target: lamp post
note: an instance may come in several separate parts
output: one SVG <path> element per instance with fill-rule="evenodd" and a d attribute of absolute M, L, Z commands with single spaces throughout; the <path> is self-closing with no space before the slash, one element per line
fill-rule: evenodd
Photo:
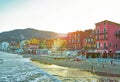
<path fill-rule="evenodd" d="M 62 56 L 62 48 L 60 48 L 61 54 L 61 58 Z"/>
<path fill-rule="evenodd" d="M 102 58 L 103 56 L 102 57 L 103 53 L 102 48 L 103 50 L 102 46 L 102 42 L 100 45 L 100 50 Z"/>
<path fill-rule="evenodd" d="M 102 46 L 102 42 L 100 45 L 100 49 L 102 50 L 103 49 Z"/>
<path fill-rule="evenodd" d="M 110 49 L 109 52 L 109 56 L 111 59 L 112 55 L 112 49 Z"/>

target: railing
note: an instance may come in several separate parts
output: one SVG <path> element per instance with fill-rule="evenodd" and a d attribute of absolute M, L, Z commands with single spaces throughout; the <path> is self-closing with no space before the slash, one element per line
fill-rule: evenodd
<path fill-rule="evenodd" d="M 95 40 L 108 40 L 108 37 L 104 38 L 98 38 Z"/>
<path fill-rule="evenodd" d="M 115 34 L 116 35 L 120 36 L 120 31 L 116 31 Z"/>
<path fill-rule="evenodd" d="M 108 32 L 98 32 L 100 33 L 96 32 L 94 33 L 95 35 L 102 34 L 108 34 Z"/>
<path fill-rule="evenodd" d="M 104 47 L 104 49 L 108 49 L 108 47 Z"/>

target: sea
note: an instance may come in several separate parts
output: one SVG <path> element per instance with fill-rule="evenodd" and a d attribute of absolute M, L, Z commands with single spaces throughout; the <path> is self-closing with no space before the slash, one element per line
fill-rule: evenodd
<path fill-rule="evenodd" d="M 58 77 L 55 77 L 49 74 L 45 71 L 32 64 L 29 58 L 23 58 L 21 55 L 9 53 L 4 52 L 0 52 L 0 82 L 62 82 L 56 78 Z"/>
<path fill-rule="evenodd" d="M 56 65 L 49 65 L 36 62 L 32 62 L 29 58 L 23 58 L 22 55 L 14 54 L 5 52 L 1 52 L 0 50 L 0 82 L 120 82 L 120 78 L 115 78 L 98 76 L 92 73 L 85 71 L 84 71 L 77 69 L 70 68 L 58 66 Z"/>

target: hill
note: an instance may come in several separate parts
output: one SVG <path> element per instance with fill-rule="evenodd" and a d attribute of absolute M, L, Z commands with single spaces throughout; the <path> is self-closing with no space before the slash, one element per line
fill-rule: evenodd
<path fill-rule="evenodd" d="M 43 31 L 30 28 L 26 28 L 28 29 L 18 29 L 10 31 L 0 33 L 0 42 L 6 41 L 9 42 L 13 41 L 18 42 L 19 42 L 24 39 L 37 38 L 45 38 L 43 39 L 48 38 L 56 38 L 60 35 L 63 35 L 61 34 L 49 31 Z"/>

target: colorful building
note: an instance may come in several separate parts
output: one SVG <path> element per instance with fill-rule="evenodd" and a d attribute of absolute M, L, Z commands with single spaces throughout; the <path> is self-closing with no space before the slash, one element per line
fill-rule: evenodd
<path fill-rule="evenodd" d="M 54 39 L 54 40 L 52 48 L 55 49 L 59 50 L 60 49 L 64 50 L 65 48 L 66 50 L 66 38 L 58 37 L 60 38 Z"/>
<path fill-rule="evenodd" d="M 54 43 L 54 39 L 46 39 L 46 40 L 45 44 L 47 49 L 52 49 L 53 43 Z"/>
<path fill-rule="evenodd" d="M 83 39 L 83 48 L 87 50 L 94 50 L 95 48 L 95 39 L 94 30 L 90 29 L 83 31 L 88 34 L 87 35 L 86 38 Z"/>
<path fill-rule="evenodd" d="M 84 42 L 85 39 L 87 39 L 85 38 L 89 36 L 89 32 L 79 31 L 74 31 L 76 32 L 71 32 L 67 34 L 67 48 L 71 50 L 79 50 L 83 49 L 84 45 L 85 45 Z"/>
<path fill-rule="evenodd" d="M 96 25 L 95 30 L 96 44 L 96 49 L 97 47 L 96 52 L 103 52 L 101 53 L 105 52 L 110 53 L 114 53 L 118 50 L 120 50 L 120 24 L 106 20 L 99 22 L 94 25 Z"/>
<path fill-rule="evenodd" d="M 37 38 L 33 38 L 28 41 L 27 42 L 27 49 L 38 49 L 39 48 L 39 44 L 40 40 Z"/>

